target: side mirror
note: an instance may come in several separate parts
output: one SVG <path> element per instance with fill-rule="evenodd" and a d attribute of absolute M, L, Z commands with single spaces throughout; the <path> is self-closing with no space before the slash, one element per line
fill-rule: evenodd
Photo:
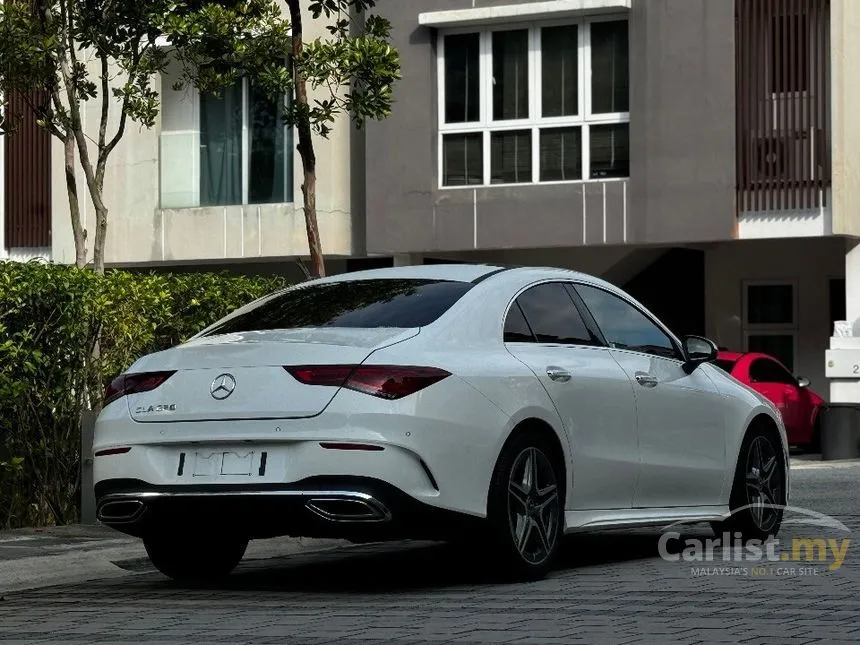
<path fill-rule="evenodd" d="M 683 346 L 686 362 L 684 366 L 686 372 L 690 373 L 703 363 L 710 362 L 716 359 L 718 354 L 718 349 L 715 343 L 706 338 L 698 336 L 686 336 L 683 340 Z"/>
<path fill-rule="evenodd" d="M 810 381 L 808 378 L 804 377 L 797 377 L 798 387 L 801 388 L 806 388 L 810 386 Z"/>

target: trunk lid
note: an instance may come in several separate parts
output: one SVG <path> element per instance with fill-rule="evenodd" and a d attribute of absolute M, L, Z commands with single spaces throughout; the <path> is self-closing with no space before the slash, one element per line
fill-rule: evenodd
<path fill-rule="evenodd" d="M 305 385 L 296 380 L 283 367 L 293 365 L 360 364 L 374 351 L 418 335 L 419 329 L 372 328 L 318 328 L 240 333 L 198 338 L 171 349 L 146 356 L 133 365 L 129 372 L 176 371 L 155 390 L 126 396 L 131 416 L 137 422 L 170 422 L 245 419 L 279 419 L 312 417 L 322 412 L 337 393 L 337 387 Z"/>

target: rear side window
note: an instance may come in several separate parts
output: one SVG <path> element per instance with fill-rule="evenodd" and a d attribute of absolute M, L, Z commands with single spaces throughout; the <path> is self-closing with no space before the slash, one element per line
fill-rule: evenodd
<path fill-rule="evenodd" d="M 504 331 L 504 342 L 535 342 L 535 338 L 526 320 L 518 303 L 515 302 L 510 308 L 506 320 Z"/>
<path fill-rule="evenodd" d="M 583 345 L 595 345 L 599 343 L 590 333 L 565 287 L 560 283 L 545 283 L 531 288 L 521 294 L 516 301 L 530 329 L 539 343 Z M 534 342 L 532 338 L 523 339 Z M 509 316 L 515 311 L 513 307 Z"/>
<path fill-rule="evenodd" d="M 400 328 L 422 327 L 430 324 L 443 314 L 474 285 L 465 282 L 409 279 L 376 279 L 328 283 L 295 288 L 270 299 L 251 310 L 215 326 L 205 335 L 284 329 L 324 327 L 375 328 L 381 327 Z"/>

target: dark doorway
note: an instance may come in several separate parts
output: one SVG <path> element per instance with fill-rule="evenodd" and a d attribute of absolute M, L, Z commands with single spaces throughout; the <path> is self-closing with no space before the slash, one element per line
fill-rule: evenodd
<path fill-rule="evenodd" d="M 668 251 L 658 259 L 625 284 L 622 288 L 648 308 L 678 336 L 705 334 L 705 258 L 704 251 L 689 249 L 675 248 Z"/>

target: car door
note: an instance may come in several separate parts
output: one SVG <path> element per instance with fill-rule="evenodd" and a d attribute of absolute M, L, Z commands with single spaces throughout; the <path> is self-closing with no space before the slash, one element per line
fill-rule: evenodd
<path fill-rule="evenodd" d="M 530 368 L 550 396 L 564 425 L 572 450 L 573 487 L 565 502 L 568 509 L 607 509 L 630 508 L 639 471 L 639 456 L 635 425 L 636 421 L 632 387 L 627 376 L 600 341 L 594 329 L 589 329 L 575 305 L 567 286 L 561 282 L 544 282 L 530 287 L 521 292 L 509 308 L 505 324 L 505 344 L 510 353 Z"/>
<path fill-rule="evenodd" d="M 725 404 L 716 386 L 702 369 L 685 372 L 683 356 L 677 342 L 649 315 L 629 301 L 616 294 L 592 285 L 576 284 L 575 288 L 609 345 L 611 354 L 628 375 L 634 387 L 641 462 L 641 470 L 633 505 L 638 508 L 715 505 L 720 502 L 726 464 L 725 445 Z"/>
<path fill-rule="evenodd" d="M 802 424 L 805 406 L 796 380 L 792 374 L 778 362 L 766 357 L 757 357 L 750 362 L 749 373 L 750 386 L 774 403 L 781 413 L 790 442 L 796 441 L 796 437 L 803 432 Z"/>

